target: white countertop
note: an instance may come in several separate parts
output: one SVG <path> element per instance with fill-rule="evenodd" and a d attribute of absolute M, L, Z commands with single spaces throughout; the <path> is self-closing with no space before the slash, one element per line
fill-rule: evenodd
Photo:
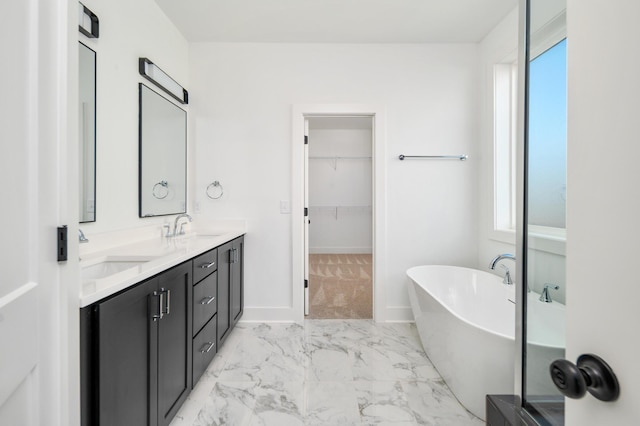
<path fill-rule="evenodd" d="M 170 238 L 156 238 L 122 245 L 82 256 L 80 263 L 80 269 L 100 263 L 108 259 L 112 261 L 137 259 L 145 262 L 103 278 L 90 280 L 82 280 L 80 294 L 80 306 L 84 307 L 129 287 L 179 264 L 236 238 L 246 233 L 243 229 L 235 229 L 230 231 L 218 232 L 214 235 L 205 233 L 193 233 Z"/>

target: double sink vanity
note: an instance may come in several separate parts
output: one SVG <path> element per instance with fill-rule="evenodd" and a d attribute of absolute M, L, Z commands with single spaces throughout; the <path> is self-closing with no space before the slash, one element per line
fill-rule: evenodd
<path fill-rule="evenodd" d="M 82 425 L 168 425 L 224 342 L 243 313 L 243 277 L 244 229 L 212 233 L 194 233 L 169 238 L 159 237 L 113 247 L 82 256 L 81 269 L 82 280 L 80 321 L 81 343 L 81 407 Z"/>
<path fill-rule="evenodd" d="M 188 92 L 148 58 L 140 56 L 137 67 L 128 68 L 129 77 L 140 74 L 138 86 L 138 220 L 100 216 L 100 229 L 128 229 L 89 235 L 89 241 L 80 233 L 80 247 L 81 288 L 80 305 L 81 425 L 148 426 L 168 425 L 224 342 L 243 313 L 244 224 L 216 228 L 224 231 L 183 233 L 184 222 L 178 229 L 180 219 L 192 217 L 187 214 L 187 116 Z M 79 45 L 79 146 L 80 150 L 79 223 L 97 222 L 98 215 L 107 212 L 96 198 L 96 181 L 110 182 L 109 173 L 96 176 L 96 170 L 108 170 L 108 165 L 97 167 L 96 140 L 107 134 L 96 128 L 96 86 L 100 78 L 96 59 L 98 51 L 114 40 L 99 40 L 98 17 L 80 3 L 81 11 L 91 17 L 91 31 L 83 31 Z M 156 217 L 176 215 L 172 234 L 170 223 L 161 224 Z M 121 203 L 123 199 L 105 196 L 104 203 Z M 145 218 L 151 218 L 151 225 L 142 225 Z"/>

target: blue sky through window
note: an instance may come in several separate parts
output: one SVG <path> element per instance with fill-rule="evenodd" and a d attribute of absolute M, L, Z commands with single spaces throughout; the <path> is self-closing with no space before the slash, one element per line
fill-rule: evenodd
<path fill-rule="evenodd" d="M 529 224 L 565 228 L 566 172 L 567 106 L 566 57 L 566 38 L 531 61 L 529 73 L 529 135 Z"/>

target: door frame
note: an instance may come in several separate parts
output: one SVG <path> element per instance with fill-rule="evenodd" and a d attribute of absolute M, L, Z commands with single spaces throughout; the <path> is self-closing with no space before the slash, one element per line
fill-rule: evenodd
<path fill-rule="evenodd" d="M 373 320 L 377 322 L 387 321 L 386 308 L 386 289 L 384 284 L 386 273 L 387 245 L 386 186 L 386 110 L 384 106 L 372 104 L 295 104 L 292 109 L 292 242 L 292 306 L 295 319 L 301 323 L 304 319 L 304 219 L 305 195 L 304 180 L 306 159 L 304 145 L 305 118 L 310 117 L 345 116 L 355 116 L 372 117 L 372 185 L 373 191 L 372 212 L 373 234 L 372 242 L 373 252 Z"/>

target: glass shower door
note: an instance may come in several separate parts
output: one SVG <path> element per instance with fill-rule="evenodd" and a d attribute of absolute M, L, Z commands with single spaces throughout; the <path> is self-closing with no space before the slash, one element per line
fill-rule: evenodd
<path fill-rule="evenodd" d="M 529 11 L 526 93 L 524 192 L 524 227 L 523 250 L 526 255 L 523 264 L 524 287 L 523 291 L 524 307 L 522 404 L 524 409 L 541 425 L 564 425 L 564 398 L 551 381 L 549 366 L 555 359 L 565 359 L 565 316 L 566 290 L 565 267 L 566 225 L 565 219 L 566 181 L 567 92 L 566 87 L 566 5 L 564 0 L 528 0 Z"/>

